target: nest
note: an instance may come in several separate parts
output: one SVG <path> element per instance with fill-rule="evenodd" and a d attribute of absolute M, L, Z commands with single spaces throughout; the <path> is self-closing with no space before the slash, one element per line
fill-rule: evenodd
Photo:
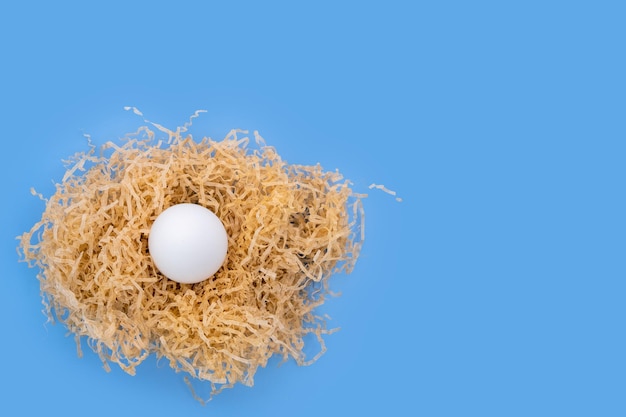
<path fill-rule="evenodd" d="M 363 195 L 356 194 L 338 172 L 326 172 L 319 166 L 289 165 L 254 132 L 255 141 L 251 144 L 245 131 L 233 130 L 220 142 L 206 137 L 197 142 L 182 129 L 173 132 L 153 123 L 170 137 L 161 141 L 148 125 L 118 143 L 110 142 L 77 154 L 68 161 L 67 172 L 48 200 L 41 220 L 19 238 L 21 258 L 37 269 L 43 300 L 49 318 L 63 323 L 76 338 L 86 337 L 91 348 L 100 356 L 107 370 L 112 362 L 131 375 L 150 354 L 167 359 L 171 367 L 193 378 L 211 382 L 212 394 L 237 383 L 252 386 L 255 372 L 275 354 L 303 365 L 313 362 L 325 351 L 323 336 L 331 332 L 316 311 L 330 293 L 328 279 L 337 272 L 351 273 L 363 240 Z M 178 203 L 195 203 L 210 209 L 221 219 L 229 235 L 227 261 L 213 277 L 198 284 L 179 284 L 161 275 L 148 253 L 148 234 L 152 223 L 163 210 Z M 305 355 L 303 347 L 312 334 L 319 342 L 317 354 Z"/>

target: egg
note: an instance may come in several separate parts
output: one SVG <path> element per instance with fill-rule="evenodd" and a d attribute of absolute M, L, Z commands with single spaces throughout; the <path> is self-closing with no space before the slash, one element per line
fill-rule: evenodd
<path fill-rule="evenodd" d="M 168 278 L 179 283 L 188 284 L 198 283 L 211 277 L 220 269 L 226 259 L 228 244 L 228 236 L 223 224 L 219 218 L 210 210 L 198 204 L 184 203 L 172 206 L 160 213 L 151 226 L 148 241 L 149 252 L 157 269 Z"/>

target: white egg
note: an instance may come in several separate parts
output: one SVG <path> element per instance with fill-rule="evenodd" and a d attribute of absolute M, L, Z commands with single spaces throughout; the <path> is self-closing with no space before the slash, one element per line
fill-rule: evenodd
<path fill-rule="evenodd" d="M 148 241 L 149 251 L 155 265 L 161 273 L 170 279 L 180 283 L 190 284 L 200 282 L 214 275 L 224 263 L 227 252 L 228 240 L 226 231 L 220 219 L 210 210 L 200 205 L 184 203 L 172 206 L 163 211 L 156 219 L 151 227 Z"/>

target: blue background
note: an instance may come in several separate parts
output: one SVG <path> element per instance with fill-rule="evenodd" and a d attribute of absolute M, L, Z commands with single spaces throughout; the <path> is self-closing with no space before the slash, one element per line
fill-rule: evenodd
<path fill-rule="evenodd" d="M 231 416 L 396 415 L 431 416 L 626 416 L 625 214 L 626 8 L 618 1 L 260 2 L 121 2 L 7 1 L 0 4 L 0 125 L 2 130 L 1 281 L 0 415 L 43 415 L 52 412 L 70 416 L 202 415 Z M 116 367 L 108 374 L 90 349 L 79 360 L 73 340 L 61 325 L 45 325 L 36 272 L 17 260 L 15 237 L 30 228 L 40 217 L 44 204 L 29 194 L 30 186 L 49 196 L 64 173 L 62 159 L 85 148 L 84 132 L 100 144 L 137 128 L 142 120 L 121 108 L 136 105 L 149 119 L 170 127 L 181 125 L 197 109 L 209 110 L 194 125 L 195 132 L 220 139 L 232 128 L 257 129 L 287 162 L 338 168 L 366 198 L 366 243 L 353 275 L 333 277 L 333 288 L 344 293 L 322 307 L 343 330 L 327 338 L 328 352 L 311 367 L 274 363 L 258 372 L 255 386 L 226 390 L 204 408 L 194 400 L 179 374 L 151 358 L 131 378 Z M 367 187 L 374 181 L 397 191 L 404 202 Z"/>

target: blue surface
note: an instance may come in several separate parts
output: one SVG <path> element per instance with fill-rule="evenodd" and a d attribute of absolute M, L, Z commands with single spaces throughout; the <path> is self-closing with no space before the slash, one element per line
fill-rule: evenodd
<path fill-rule="evenodd" d="M 98 2 L 23 2 L 0 4 L 0 111 L 4 188 L 1 212 L 2 317 L 0 415 L 134 416 L 139 415 L 293 416 L 348 415 L 483 416 L 626 416 L 625 214 L 626 86 L 624 3 L 603 1 L 447 2 L 231 2 L 229 6 L 205 5 L 213 2 Z M 44 205 L 28 193 L 31 186 L 49 196 L 65 171 L 60 160 L 86 147 L 82 133 L 90 133 L 98 144 L 137 128 L 140 119 L 121 108 L 136 105 L 149 119 L 171 127 L 182 124 L 195 109 L 207 109 L 194 128 L 218 140 L 232 128 L 257 129 L 288 162 L 337 168 L 362 191 L 371 193 L 365 202 L 367 238 L 359 263 L 352 275 L 334 277 L 333 288 L 344 293 L 322 307 L 343 330 L 327 338 L 328 353 L 311 367 L 273 364 L 258 372 L 255 386 L 230 389 L 204 407 L 193 400 L 180 375 L 149 359 L 132 378 L 116 368 L 108 374 L 90 350 L 79 360 L 73 340 L 60 325 L 45 325 L 35 272 L 17 261 L 15 238 L 38 220 Z M 373 181 L 398 191 L 404 202 L 366 188 Z"/>

